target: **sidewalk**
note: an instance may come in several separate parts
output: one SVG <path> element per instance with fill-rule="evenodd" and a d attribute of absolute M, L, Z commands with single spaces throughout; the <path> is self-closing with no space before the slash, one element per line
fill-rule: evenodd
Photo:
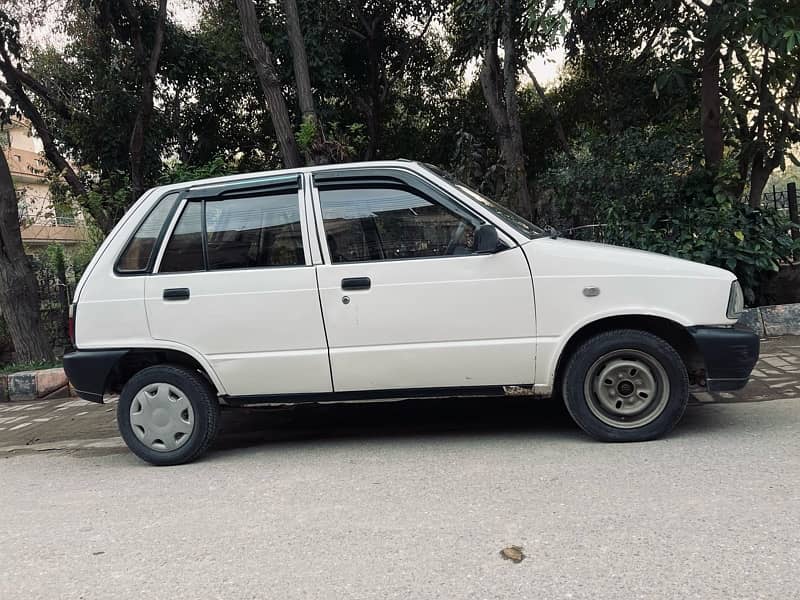
<path fill-rule="evenodd" d="M 18 453 L 57 451 L 91 450 L 91 454 L 124 451 L 124 444 L 118 435 L 116 423 L 116 400 L 99 405 L 81 400 L 58 400 L 12 403 L 0 403 L 0 456 Z M 787 336 L 762 342 L 760 360 L 747 387 L 739 392 L 716 394 L 717 401 L 726 403 L 757 402 L 772 400 L 800 399 L 800 337 Z M 491 411 L 526 416 L 524 406 L 529 399 L 508 399 L 491 399 L 491 405 L 480 399 L 459 400 L 466 416 L 453 414 L 453 405 L 429 400 L 413 401 L 406 410 L 392 408 L 391 418 L 405 420 L 405 426 L 423 427 L 426 419 L 457 422 L 468 429 L 476 424 L 470 422 L 474 415 Z M 261 427 L 275 430 L 275 435 L 282 437 L 292 430 L 322 427 L 313 407 L 304 407 L 302 414 L 287 417 L 292 411 L 271 411 L 240 410 L 226 412 L 223 416 L 223 433 L 229 437 L 235 437 Z M 549 408 L 530 410 L 530 418 L 550 418 Z M 350 416 L 335 420 L 331 428 L 352 426 L 353 420 Z M 351 405 L 339 412 L 366 412 L 362 405 Z M 331 408 L 319 408 L 318 413 Z M 288 426 L 287 431 L 281 432 L 283 426 Z M 370 418 L 381 419 L 373 414 Z"/>

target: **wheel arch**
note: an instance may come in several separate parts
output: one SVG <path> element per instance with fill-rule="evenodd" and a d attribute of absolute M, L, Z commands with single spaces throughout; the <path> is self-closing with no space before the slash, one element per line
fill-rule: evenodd
<path fill-rule="evenodd" d="M 122 388 L 135 374 L 148 367 L 160 364 L 177 364 L 200 372 L 209 383 L 217 394 L 224 394 L 224 390 L 212 369 L 196 357 L 182 350 L 170 348 L 131 348 L 121 357 L 108 373 L 105 383 L 105 392 L 119 392 Z"/>
<path fill-rule="evenodd" d="M 617 329 L 636 329 L 656 335 L 671 345 L 681 357 L 689 375 L 690 383 L 698 383 L 704 376 L 704 363 L 702 355 L 693 337 L 685 326 L 671 319 L 661 316 L 638 314 L 626 314 L 603 317 L 585 324 L 571 334 L 559 352 L 551 373 L 554 393 L 560 393 L 565 368 L 571 356 L 583 342 L 598 334 Z"/>

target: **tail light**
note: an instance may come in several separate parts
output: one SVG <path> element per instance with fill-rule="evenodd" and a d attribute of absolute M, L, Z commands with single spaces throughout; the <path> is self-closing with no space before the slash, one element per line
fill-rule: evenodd
<path fill-rule="evenodd" d="M 68 328 L 68 333 L 70 341 L 73 347 L 77 346 L 76 345 L 75 332 L 75 314 L 76 304 L 72 303 L 69 307 Z"/>

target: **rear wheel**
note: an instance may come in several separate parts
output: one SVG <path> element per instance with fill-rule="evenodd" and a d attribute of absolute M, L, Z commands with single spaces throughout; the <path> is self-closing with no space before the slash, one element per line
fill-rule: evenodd
<path fill-rule="evenodd" d="M 194 460 L 204 453 L 216 436 L 218 424 L 219 406 L 216 395 L 207 381 L 197 372 L 183 366 L 171 365 L 159 365 L 144 369 L 131 378 L 124 387 L 120 396 L 117 412 L 119 430 L 128 447 L 140 458 L 154 465 L 172 465 L 185 463 Z"/>
<path fill-rule="evenodd" d="M 644 441 L 662 436 L 670 431 L 683 415 L 689 398 L 687 371 L 682 360 L 673 347 L 657 336 L 639 330 L 615 330 L 596 335 L 581 345 L 569 360 L 564 376 L 563 393 L 566 405 L 575 422 L 591 436 L 603 441 Z"/>

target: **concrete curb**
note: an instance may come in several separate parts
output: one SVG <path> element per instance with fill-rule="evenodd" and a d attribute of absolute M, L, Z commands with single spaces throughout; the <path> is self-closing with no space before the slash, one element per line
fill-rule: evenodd
<path fill-rule="evenodd" d="M 18 402 L 22 401 L 45 400 L 61 398 L 68 398 L 72 396 L 72 391 L 67 378 L 62 368 L 53 368 L 34 371 L 27 371 L 4 375 L 0 375 L 0 402 L 5 401 Z"/>
<path fill-rule="evenodd" d="M 738 324 L 751 330 L 761 337 L 775 337 L 787 335 L 800 335 L 800 303 L 758 307 L 747 309 L 739 320 Z"/>

